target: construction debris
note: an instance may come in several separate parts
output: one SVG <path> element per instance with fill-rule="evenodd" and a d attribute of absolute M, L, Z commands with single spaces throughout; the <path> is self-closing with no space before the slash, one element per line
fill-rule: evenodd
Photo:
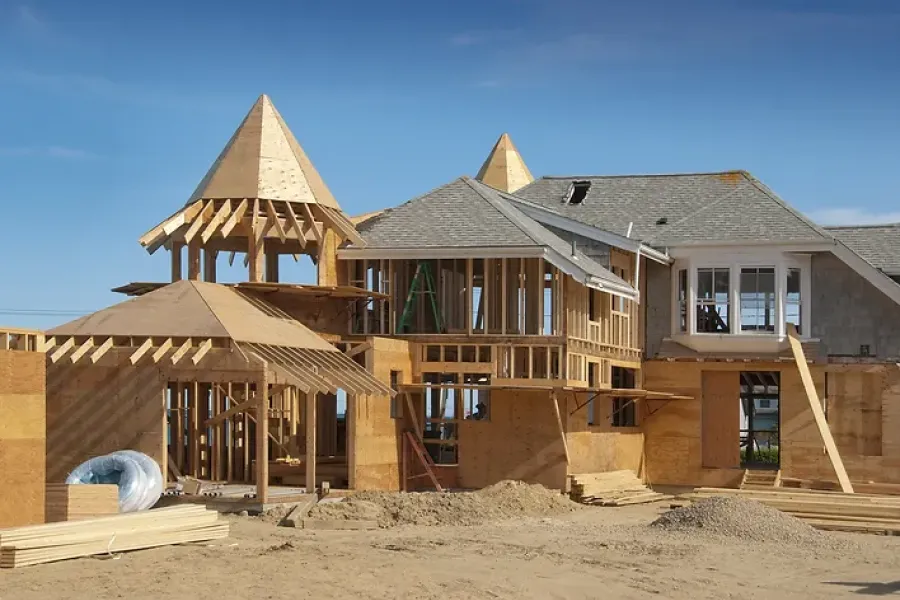
<path fill-rule="evenodd" d="M 179 506 L 87 520 L 31 526 L 0 530 L 0 568 L 12 568 L 84 557 L 142 549 L 160 546 L 225 538 L 229 533 L 229 523 L 219 520 L 218 513 L 199 506 Z"/>
<path fill-rule="evenodd" d="M 669 500 L 672 496 L 657 493 L 648 487 L 630 469 L 610 472 L 573 475 L 571 496 L 574 501 L 586 504 L 604 506 L 622 506 Z"/>
<path fill-rule="evenodd" d="M 900 498 L 895 497 L 822 491 L 777 489 L 769 491 L 760 489 L 746 490 L 715 488 L 699 488 L 685 497 L 696 500 L 725 496 L 755 501 L 803 520 L 813 527 L 824 530 L 900 535 Z"/>

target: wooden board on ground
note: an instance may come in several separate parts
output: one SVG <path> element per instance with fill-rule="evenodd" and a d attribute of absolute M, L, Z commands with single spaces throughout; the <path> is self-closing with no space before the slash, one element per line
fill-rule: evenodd
<path fill-rule="evenodd" d="M 51 483 L 46 486 L 46 522 L 75 521 L 117 514 L 119 510 L 118 501 L 118 486 L 113 484 L 72 485 Z"/>
<path fill-rule="evenodd" d="M 605 506 L 622 506 L 660 501 L 671 499 L 672 496 L 656 493 L 642 482 L 632 470 L 620 470 L 610 472 L 573 475 L 571 496 L 573 500 L 586 504 L 591 504 Z"/>

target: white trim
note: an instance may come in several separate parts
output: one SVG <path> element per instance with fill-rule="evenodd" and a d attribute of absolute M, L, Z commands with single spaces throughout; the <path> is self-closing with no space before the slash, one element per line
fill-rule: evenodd
<path fill-rule="evenodd" d="M 466 258 L 533 258 L 545 256 L 544 247 L 528 246 L 526 247 L 461 247 L 403 248 L 343 248 L 337 250 L 337 257 L 343 259 L 362 259 L 366 258 L 385 259 L 443 259 Z"/>
<path fill-rule="evenodd" d="M 672 260 L 667 254 L 646 245 L 638 241 L 559 215 L 547 209 L 511 196 L 509 199 L 525 214 L 541 224 L 551 226 L 634 253 L 640 252 L 650 259 L 661 264 L 671 264 Z"/>
<path fill-rule="evenodd" d="M 575 259 L 571 259 L 552 249 L 547 249 L 544 255 L 545 259 L 566 274 L 571 276 L 587 287 L 625 298 L 639 303 L 639 292 L 627 284 L 623 285 L 608 281 L 589 274 L 578 266 Z"/>

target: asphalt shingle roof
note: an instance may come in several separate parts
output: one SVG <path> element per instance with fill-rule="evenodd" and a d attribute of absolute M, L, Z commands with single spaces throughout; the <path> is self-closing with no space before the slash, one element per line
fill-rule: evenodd
<path fill-rule="evenodd" d="M 473 179 L 464 176 L 361 223 L 356 227 L 367 244 L 366 250 L 378 249 L 501 248 L 547 248 L 559 253 L 562 257 L 588 274 L 605 281 L 629 288 L 632 286 L 578 250 L 573 259 L 570 245 L 516 208 L 508 195 Z"/>
<path fill-rule="evenodd" d="M 564 177 L 544 177 L 517 191 L 514 196 L 539 205 L 567 218 L 620 235 L 628 234 L 629 223 L 633 223 L 631 237 L 657 247 L 671 246 L 696 242 L 761 241 L 805 241 L 828 240 L 831 236 L 786 203 L 765 186 L 745 171 L 715 173 L 658 175 Z M 572 181 L 590 181 L 591 185 L 583 203 L 575 205 L 564 204 L 563 198 Z"/>
<path fill-rule="evenodd" d="M 875 267 L 890 275 L 900 275 L 900 222 L 891 224 L 852 226 L 836 226 L 824 227 L 827 231 Z"/>

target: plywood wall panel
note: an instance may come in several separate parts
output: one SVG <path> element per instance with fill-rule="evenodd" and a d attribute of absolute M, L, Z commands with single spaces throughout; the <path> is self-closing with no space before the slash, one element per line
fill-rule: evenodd
<path fill-rule="evenodd" d="M 710 468 L 738 468 L 740 464 L 740 376 L 738 371 L 702 371 L 701 376 L 701 419 L 702 435 L 701 440 L 702 466 Z"/>
<path fill-rule="evenodd" d="M 17 350 L 0 350 L 0 528 L 44 523 L 44 490 L 46 445 L 45 366 L 46 357 L 43 353 Z"/>

